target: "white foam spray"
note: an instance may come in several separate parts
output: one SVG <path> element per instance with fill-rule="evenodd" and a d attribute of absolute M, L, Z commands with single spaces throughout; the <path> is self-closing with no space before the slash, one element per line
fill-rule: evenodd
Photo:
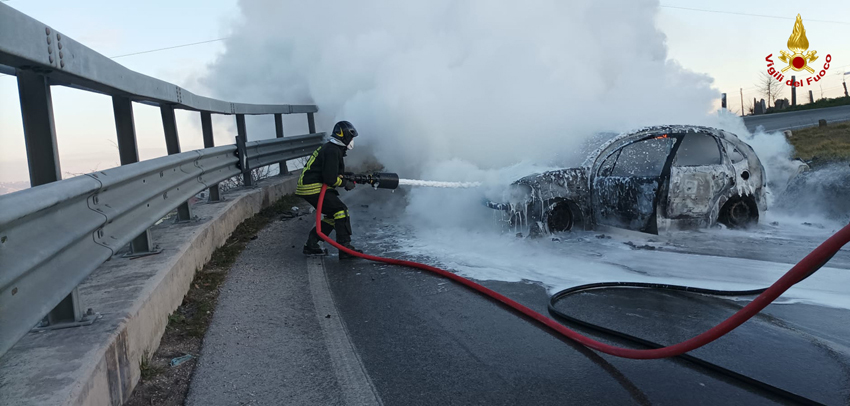
<path fill-rule="evenodd" d="M 481 182 L 453 182 L 431 181 L 422 180 L 404 179 L 399 179 L 399 185 L 418 186 L 426 187 L 445 188 L 475 188 L 481 186 Z"/>

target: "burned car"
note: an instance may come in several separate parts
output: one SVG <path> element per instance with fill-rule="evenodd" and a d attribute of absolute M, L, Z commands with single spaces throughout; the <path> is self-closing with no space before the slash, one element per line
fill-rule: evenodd
<path fill-rule="evenodd" d="M 511 226 L 528 230 L 531 234 L 567 231 L 576 227 L 591 229 L 598 224 L 656 234 L 662 229 L 706 227 L 719 222 L 731 227 L 740 227 L 757 223 L 760 211 L 765 210 L 765 171 L 752 148 L 733 134 L 719 129 L 696 126 L 655 126 L 641 129 L 614 137 L 590 155 L 582 167 L 545 172 L 521 178 L 512 184 L 504 203 L 488 203 L 489 207 L 508 212 Z"/>

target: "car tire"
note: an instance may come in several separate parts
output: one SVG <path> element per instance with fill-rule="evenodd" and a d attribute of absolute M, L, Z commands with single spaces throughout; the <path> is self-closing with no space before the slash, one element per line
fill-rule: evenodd
<path fill-rule="evenodd" d="M 569 231 L 572 229 L 575 223 L 575 216 L 572 209 L 567 201 L 557 201 L 549 204 L 550 209 L 546 213 L 545 223 L 550 233 L 555 233 Z"/>
<path fill-rule="evenodd" d="M 745 228 L 758 223 L 759 215 L 758 207 L 751 196 L 733 196 L 724 204 L 719 213 L 718 221 L 730 228 Z"/>

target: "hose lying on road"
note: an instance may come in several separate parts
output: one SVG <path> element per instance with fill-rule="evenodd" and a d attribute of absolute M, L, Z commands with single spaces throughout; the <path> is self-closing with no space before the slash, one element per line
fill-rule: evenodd
<path fill-rule="evenodd" d="M 844 227 L 828 239 L 794 266 L 788 272 L 772 285 L 762 291 L 754 300 L 737 312 L 716 326 L 688 340 L 666 347 L 647 349 L 635 349 L 619 347 L 603 343 L 581 334 L 499 293 L 470 280 L 445 270 L 417 262 L 373 256 L 347 249 L 331 239 L 321 231 L 321 209 L 327 186 L 323 185 L 320 193 L 318 206 L 316 212 L 316 229 L 322 239 L 340 250 L 356 257 L 389 264 L 407 266 L 432 272 L 452 280 L 502 303 L 562 335 L 588 347 L 607 354 L 630 359 L 657 359 L 677 356 L 705 345 L 719 338 L 739 326 L 762 310 L 792 286 L 812 274 L 821 267 L 850 240 L 850 225 Z M 553 297 L 564 297 L 557 294 Z"/>
<path fill-rule="evenodd" d="M 552 295 L 548 307 L 549 312 L 557 319 L 595 331 L 613 337 L 631 342 L 644 347 L 656 349 L 665 347 L 663 345 L 577 318 L 569 315 L 556 308 L 556 303 L 568 296 L 582 292 L 594 290 L 614 288 L 636 288 L 679 291 L 684 292 L 716 296 L 750 296 L 762 294 L 767 288 L 739 291 L 706 289 L 685 286 L 654 283 L 632 282 L 603 282 L 577 286 L 562 290 Z M 820 405 L 820 403 L 770 384 L 732 370 L 685 353 L 677 356 L 679 358 L 727 377 L 757 388 L 778 397 L 798 404 L 811 405 Z"/>

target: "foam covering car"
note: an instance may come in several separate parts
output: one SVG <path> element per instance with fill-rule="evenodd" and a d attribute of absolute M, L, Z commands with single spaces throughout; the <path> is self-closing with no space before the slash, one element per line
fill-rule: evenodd
<path fill-rule="evenodd" d="M 766 208 L 766 181 L 764 168 L 753 149 L 734 134 L 716 128 L 677 125 L 648 127 L 615 136 L 592 153 L 581 167 L 550 171 L 522 177 L 511 185 L 503 203 L 487 202 L 489 207 L 507 212 L 512 226 L 526 229 L 531 234 L 561 232 L 576 228 L 593 229 L 597 224 L 656 234 L 661 230 L 707 227 L 719 222 L 730 227 L 742 227 L 757 223 L 760 215 Z"/>

